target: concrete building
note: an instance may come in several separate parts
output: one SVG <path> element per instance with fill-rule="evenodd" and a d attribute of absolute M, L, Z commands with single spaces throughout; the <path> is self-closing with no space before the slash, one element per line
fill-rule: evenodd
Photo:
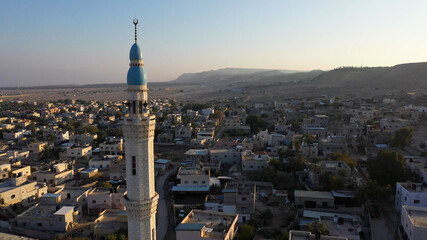
<path fill-rule="evenodd" d="M 66 154 L 67 152 L 67 157 L 74 160 L 79 159 L 85 159 L 89 160 L 92 156 L 92 146 L 86 146 L 82 147 L 79 146 L 75 147 L 71 147 L 67 149 Z"/>
<path fill-rule="evenodd" d="M 125 210 L 124 200 L 123 197 L 126 193 L 126 188 L 114 187 L 116 188 L 98 188 L 93 191 L 89 194 L 87 198 L 88 210 L 88 215 L 98 214 L 107 209 L 114 209 Z"/>
<path fill-rule="evenodd" d="M 190 141 L 192 137 L 192 127 L 190 122 L 189 124 L 183 125 L 177 125 L 175 128 L 175 137 L 176 139 L 180 139 L 186 141 Z"/>
<path fill-rule="evenodd" d="M 344 237 L 333 236 L 321 235 L 320 233 L 314 234 L 308 231 L 304 231 L 292 230 L 289 233 L 289 240 L 349 240 L 348 238 Z"/>
<path fill-rule="evenodd" d="M 196 129 L 197 134 L 196 132 L 197 139 L 204 139 L 209 142 L 213 141 L 214 139 L 215 130 L 212 126 L 212 128 L 204 128 Z"/>
<path fill-rule="evenodd" d="M 8 141 L 12 140 L 13 141 L 18 140 L 26 136 L 31 136 L 31 131 L 29 130 L 22 129 L 15 132 L 3 132 L 3 140 Z"/>
<path fill-rule="evenodd" d="M 43 132 L 43 139 L 48 141 L 51 136 L 53 138 L 55 143 L 59 143 L 65 141 L 65 140 L 69 140 L 70 136 L 70 135 L 68 131 L 64 131 L 60 129 L 56 128 L 52 128 L 54 129 L 44 129 Z"/>
<path fill-rule="evenodd" d="M 97 175 L 98 173 L 98 168 L 90 168 L 83 170 L 80 172 L 80 176 L 83 178 L 84 178 L 88 179 Z"/>
<path fill-rule="evenodd" d="M 5 163 L 10 163 L 13 165 L 20 165 L 21 161 L 29 158 L 29 156 L 30 152 L 25 150 L 10 150 L 5 153 L 1 154 L 0 155 L 0 164 Z"/>
<path fill-rule="evenodd" d="M 119 231 L 127 228 L 127 220 L 126 211 L 115 209 L 107 209 L 100 213 L 98 218 L 92 223 L 91 228 L 91 232 L 96 240 L 107 239 L 107 236 L 118 232 Z"/>
<path fill-rule="evenodd" d="M 427 208 L 423 207 L 419 207 L 413 206 L 403 205 L 401 214 L 400 225 L 403 230 L 401 233 L 403 239 L 414 240 L 423 240 L 427 239 Z"/>
<path fill-rule="evenodd" d="M 72 169 L 68 169 L 68 164 L 64 163 L 60 163 L 53 165 L 50 169 L 46 170 L 41 170 L 37 172 L 33 173 L 39 183 L 46 183 L 54 186 L 59 185 L 68 181 L 74 178 L 74 170 Z"/>
<path fill-rule="evenodd" d="M 21 235 L 32 236 L 36 236 L 40 239 L 53 239 L 56 234 L 66 232 L 72 229 L 72 223 L 77 222 L 81 219 L 83 206 L 85 206 L 87 202 L 87 196 L 91 190 L 90 188 L 62 188 L 53 193 L 44 194 L 41 198 L 41 202 L 31 207 L 16 217 L 16 225 L 12 226 L 12 231 Z"/>
<path fill-rule="evenodd" d="M 239 222 L 245 222 L 251 219 L 252 214 L 254 213 L 256 200 L 256 184 L 252 183 L 238 182 L 228 182 L 222 192 L 224 197 L 223 204 L 223 212 L 232 213 L 237 213 L 239 216 Z"/>
<path fill-rule="evenodd" d="M 226 149 L 210 149 L 209 152 L 209 158 L 213 161 L 219 161 L 222 163 L 224 163 L 237 164 L 241 162 L 242 156 L 241 152 L 234 148 L 228 148 Z"/>
<path fill-rule="evenodd" d="M 30 154 L 35 154 L 39 155 L 44 149 L 48 144 L 47 142 L 33 142 L 29 144 L 28 145 L 27 147 L 30 152 Z"/>
<path fill-rule="evenodd" d="M 150 113 L 150 108 L 147 107 L 148 101 L 147 93 L 148 89 L 141 48 L 137 43 L 136 27 L 139 20 L 135 19 L 135 42 L 131 48 L 130 53 L 130 67 L 127 77 L 128 106 L 129 114 L 125 119 L 122 126 L 125 140 L 125 147 L 127 195 L 124 198 L 127 211 L 128 221 L 128 236 L 129 240 L 152 240 L 156 239 L 156 219 L 157 205 L 159 197 L 155 190 L 154 165 L 154 135 L 156 123 L 155 116 Z"/>
<path fill-rule="evenodd" d="M 100 154 L 101 156 L 110 155 L 118 155 L 123 153 L 123 139 L 121 138 L 111 138 L 110 140 L 100 144 L 99 145 Z"/>
<path fill-rule="evenodd" d="M 311 159 L 309 158 L 314 158 L 318 157 L 318 143 L 315 143 L 309 144 L 305 142 L 302 142 L 301 145 L 301 152 L 305 157 Z"/>
<path fill-rule="evenodd" d="M 295 203 L 298 207 L 311 208 L 331 208 L 335 206 L 334 203 L 334 198 L 331 192 L 321 191 L 311 191 L 295 190 L 294 195 Z"/>
<path fill-rule="evenodd" d="M 409 181 L 407 182 L 397 182 L 396 185 L 395 204 L 395 208 L 398 213 L 400 213 L 403 205 L 422 207 L 427 207 L 427 189 L 424 188 L 422 183 L 417 183 Z"/>
<path fill-rule="evenodd" d="M 345 152 L 347 149 L 347 143 L 345 137 L 341 136 L 331 136 L 333 137 L 329 137 L 320 139 L 320 146 L 322 153 L 322 157 L 327 157 L 331 156 L 332 153 L 337 152 Z"/>
<path fill-rule="evenodd" d="M 257 152 L 253 153 L 250 149 L 246 151 L 242 152 L 242 170 L 247 171 L 256 171 L 265 168 L 270 160 L 270 158 L 266 152 Z"/>
<path fill-rule="evenodd" d="M 193 209 L 181 222 L 175 229 L 176 233 L 176 240 L 201 240 L 205 239 L 220 240 L 233 240 L 238 230 L 237 226 L 238 214 L 228 213 L 223 213 L 210 211 L 206 211 L 195 209 Z"/>
<path fill-rule="evenodd" d="M 210 176 L 210 168 L 204 169 L 200 169 L 192 167 L 181 167 L 178 171 L 177 177 L 178 183 L 171 191 L 190 191 L 196 187 L 198 189 L 204 189 L 208 191 L 210 186 L 215 184 L 219 185 L 220 183 L 218 179 Z"/>
<path fill-rule="evenodd" d="M 349 177 L 351 173 L 351 169 L 345 162 L 341 161 L 322 161 L 321 164 L 321 168 L 322 172 L 328 173 L 328 175 L 344 177 Z"/>
<path fill-rule="evenodd" d="M 196 164 L 200 162 L 206 161 L 209 158 L 208 151 L 207 149 L 190 149 L 186 151 L 184 155 L 185 157 L 185 161 L 190 161 Z"/>
<path fill-rule="evenodd" d="M 80 134 L 72 135 L 70 138 L 70 142 L 75 144 L 76 145 L 84 146 L 89 145 L 95 144 L 94 143 L 96 139 L 97 141 L 97 134 L 93 134 L 85 133 L 84 134 Z"/>
<path fill-rule="evenodd" d="M 25 204 L 37 199 L 47 193 L 47 186 L 42 184 L 38 186 L 37 182 L 28 182 L 26 176 L 17 177 L 8 179 L 0 184 L 0 198 L 5 205 L 10 205 L 18 203 L 23 203 Z"/>

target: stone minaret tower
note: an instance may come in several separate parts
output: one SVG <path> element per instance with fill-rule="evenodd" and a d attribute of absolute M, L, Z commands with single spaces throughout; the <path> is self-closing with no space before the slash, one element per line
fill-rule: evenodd
<path fill-rule="evenodd" d="M 127 195 L 125 197 L 125 202 L 128 219 L 128 235 L 130 240 L 155 240 L 156 232 L 156 214 L 159 195 L 155 191 L 154 164 L 154 144 L 155 116 L 150 114 L 147 102 L 147 80 L 145 72 L 141 49 L 137 43 L 137 28 L 138 20 L 134 18 L 135 32 L 135 42 L 132 46 L 130 52 L 130 68 L 127 75 L 127 80 L 128 104 L 129 114 L 125 119 L 123 125 L 123 130 L 125 142 L 125 146 Z"/>

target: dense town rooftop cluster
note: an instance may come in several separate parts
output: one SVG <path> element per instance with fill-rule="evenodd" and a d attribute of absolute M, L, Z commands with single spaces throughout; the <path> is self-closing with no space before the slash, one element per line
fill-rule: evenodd
<path fill-rule="evenodd" d="M 179 239 L 247 239 L 243 237 L 294 239 L 365 239 L 396 234 L 408 239 L 423 239 L 427 231 L 427 191 L 426 146 L 427 98 L 424 94 L 399 93 L 371 98 L 324 96 L 314 98 L 285 98 L 270 102 L 246 103 L 232 99 L 204 103 L 180 102 L 170 99 L 152 99 L 149 106 L 156 119 L 155 142 L 155 168 L 157 179 L 170 174 L 169 182 L 163 182 L 167 193 L 162 196 L 174 210 L 168 209 L 169 237 Z M 32 102 L 15 100 L 0 102 L 0 206 L 2 231 L 25 236 L 46 239 L 57 237 L 83 237 L 99 239 L 109 236 L 124 236 L 127 221 L 123 197 L 126 193 L 125 148 L 121 124 L 128 111 L 126 102 L 65 100 Z M 381 224 L 399 227 L 390 232 L 381 228 Z M 390 214 L 393 218 L 384 218 L 383 214 Z M 87 231 L 74 231 L 79 228 Z"/>

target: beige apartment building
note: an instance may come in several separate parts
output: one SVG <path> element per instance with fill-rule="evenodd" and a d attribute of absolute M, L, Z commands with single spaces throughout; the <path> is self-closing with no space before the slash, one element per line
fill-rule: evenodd
<path fill-rule="evenodd" d="M 182 221 L 175 229 L 176 231 L 176 240 L 202 240 L 206 239 L 217 240 L 233 240 L 238 230 L 237 225 L 238 214 L 230 213 L 223 213 L 210 211 L 206 211 L 195 209 L 193 209 Z"/>

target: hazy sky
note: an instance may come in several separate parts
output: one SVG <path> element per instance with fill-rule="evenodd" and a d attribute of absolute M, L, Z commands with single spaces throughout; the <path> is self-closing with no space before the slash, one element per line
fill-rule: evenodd
<path fill-rule="evenodd" d="M 129 65 L 128 54 L 133 41 L 133 27 L 132 20 L 135 14 L 139 20 L 139 37 L 143 52 L 145 65 L 149 81 L 171 81 L 184 72 L 196 72 L 228 67 L 303 70 L 321 69 L 326 70 L 341 66 L 389 66 L 401 63 L 427 61 L 427 1 L 361 0 L 356 1 L 296 0 L 289 1 L 281 0 L 215 0 L 127 1 L 107 0 L 47 0 L 7 1 L 0 1 L 0 86 L 26 86 L 60 84 L 109 83 L 125 82 Z"/>

